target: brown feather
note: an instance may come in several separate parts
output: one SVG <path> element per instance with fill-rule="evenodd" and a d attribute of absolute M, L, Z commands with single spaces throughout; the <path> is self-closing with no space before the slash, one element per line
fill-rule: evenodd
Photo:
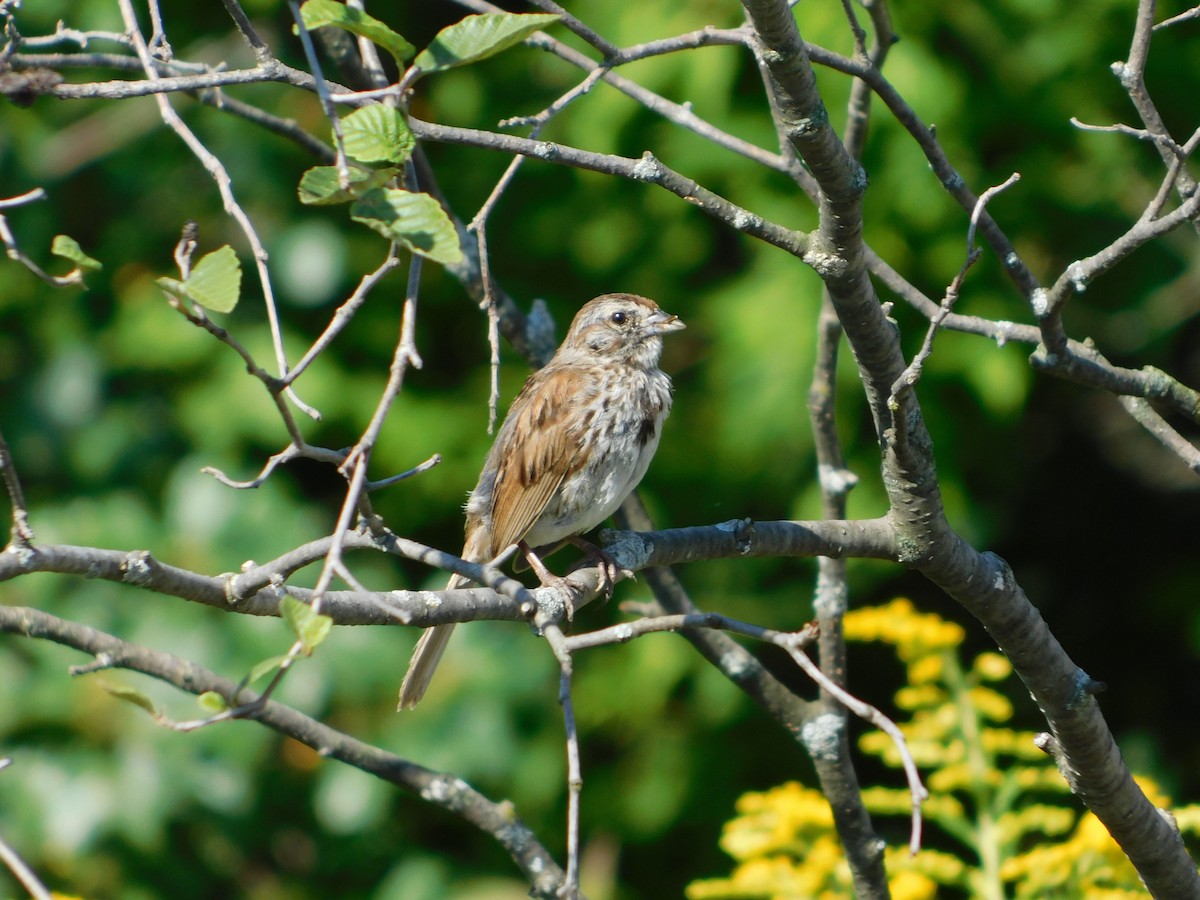
<path fill-rule="evenodd" d="M 578 375 L 550 364 L 532 376 L 513 405 L 505 431 L 496 447 L 497 473 L 493 489 L 491 515 L 493 557 L 523 538 L 544 512 L 565 478 L 577 471 L 587 461 L 578 440 L 569 432 L 570 417 L 563 415 L 564 392 L 555 388 L 554 382 Z"/>

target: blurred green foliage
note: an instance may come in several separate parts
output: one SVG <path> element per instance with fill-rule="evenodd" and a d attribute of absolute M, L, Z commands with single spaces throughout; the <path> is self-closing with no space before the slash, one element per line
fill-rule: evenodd
<path fill-rule="evenodd" d="M 14 262 L 0 265 L 0 425 L 17 459 L 39 541 L 151 550 L 160 560 L 215 575 L 330 532 L 345 483 L 327 467 L 294 463 L 254 492 L 236 493 L 198 472 L 205 465 L 248 479 L 288 440 L 270 401 L 233 353 L 168 309 L 154 278 L 174 274 L 171 253 L 185 220 L 199 223 L 202 253 L 232 243 L 246 267 L 243 303 L 223 321 L 263 364 L 273 357 L 247 249 L 206 172 L 159 120 L 152 99 L 58 102 L 42 98 L 28 108 L 0 107 L 0 196 L 44 187 L 48 200 L 6 212 L 23 250 L 55 272 L 51 238 L 65 232 L 105 266 L 81 289 L 51 290 Z M 89 897 L 518 897 L 526 892 L 502 851 L 449 816 L 248 722 L 174 735 L 100 689 L 99 681 L 134 684 L 176 719 L 200 715 L 192 699 L 125 673 L 66 678 L 79 654 L 11 638 L 0 648 L 0 754 L 16 760 L 0 777 L 0 831 L 55 888 Z M 1183 800 L 1200 796 L 1200 725 L 1178 711 L 1200 703 L 1194 480 L 1125 418 L 1113 399 L 1031 375 L 1024 347 L 941 333 L 920 387 L 951 519 L 971 540 L 1002 552 L 1078 663 L 1113 687 L 1103 701 L 1129 760 Z M 664 365 L 675 376 L 677 404 L 643 493 L 660 526 L 816 515 L 819 507 L 806 406 L 820 281 L 792 258 L 734 235 L 676 198 L 653 188 L 530 161 L 497 208 L 489 228 L 494 273 L 515 298 L 545 297 L 561 325 L 586 297 L 616 289 L 651 295 L 690 326 L 669 343 Z M 1019 170 L 1023 180 L 990 207 L 1043 282 L 1125 230 L 1155 191 L 1161 167 L 1153 148 L 1125 137 L 1076 131 L 1068 117 L 1104 125 L 1134 116 L 1108 65 L 1128 52 L 1131 4 L 1005 1 L 893 8 L 900 37 L 885 68 L 977 192 Z M 584 756 L 585 887 L 593 898 L 678 896 L 688 881 L 724 868 L 716 838 L 736 796 L 811 773 L 801 751 L 677 640 L 662 634 L 580 656 L 575 694 Z M 289 676 L 280 698 L 352 734 L 514 801 L 521 816 L 562 855 L 565 768 L 554 661 L 523 626 L 495 623 L 462 628 L 425 705 L 401 717 L 392 710 L 412 635 L 401 629 L 339 629 Z M 376 452 L 374 478 L 405 470 L 438 451 L 443 464 L 376 497 L 392 530 L 453 551 L 461 538 L 461 504 L 488 446 L 486 323 L 452 280 L 432 264 L 425 269 L 416 341 L 426 366 L 410 373 Z M 235 190 L 267 246 L 293 361 L 385 248 L 340 208 L 301 207 L 295 185 L 314 160 L 287 140 L 178 95 L 171 102 L 229 170 Z M 233 678 L 289 645 L 288 628 L 99 582 L 38 574 L 0 586 L 3 603 L 30 605 L 193 660 Z M 1194 238 L 1181 233 L 1146 249 L 1071 303 L 1068 326 L 1123 364 L 1157 364 L 1191 384 L 1200 383 Z M 812 227 L 815 213 L 790 183 L 669 124 L 602 84 L 555 119 L 544 138 L 635 158 L 648 148 L 671 166 L 755 212 L 795 228 Z M 916 148 L 877 101 L 867 152 L 867 240 L 913 283 L 938 297 L 964 259 L 966 215 L 942 192 Z M 397 334 L 403 272 L 391 276 L 297 387 L 324 419 L 302 425 L 313 444 L 352 445 L 378 401 Z M 416 116 L 480 128 L 543 109 L 580 77 L 551 56 L 518 47 L 483 63 L 430 76 L 413 99 Z M 770 148 L 775 140 L 753 61 L 735 48 L 715 47 L 637 62 L 624 73 L 734 133 Z M 771 626 L 796 627 L 810 616 L 811 563 L 737 559 L 680 569 L 699 606 Z M 707 2 L 646 7 L 582 0 L 571 11 L 618 45 L 742 21 L 736 4 Z M 1154 36 L 1149 85 L 1168 125 L 1191 132 L 1199 49 L 1188 24 Z M 254 59 L 218 4 L 166 4 L 166 28 L 177 58 L 248 67 Z M 850 515 L 882 513 L 876 448 L 849 354 L 843 354 L 839 425 L 850 464 L 862 477 Z M 469 220 L 509 160 L 457 146 L 425 148 L 456 214 Z M 122 30 L 112 0 L 38 0 L 18 12 L 25 36 L 51 34 L 59 18 L 74 29 Z M 964 620 L 948 600 L 893 566 L 851 564 L 855 604 L 903 592 L 949 619 Z M 987 254 L 969 277 L 958 311 L 1020 322 L 1031 316 Z M 279 84 L 229 90 L 323 138 L 329 129 L 315 97 Z M 450 3 L 369 7 L 419 48 L 464 12 Z M 281 59 L 305 67 L 282 0 L 252 0 L 243 6 Z M 439 586 L 443 577 L 416 566 L 356 556 L 354 573 L 372 588 Z M 837 4 L 797 6 L 804 36 L 847 54 L 853 47 Z M 853 659 L 852 685 L 875 703 L 893 694 L 904 674 L 870 654 Z M 822 71 L 818 78 L 838 126 L 849 87 L 843 75 Z M 900 305 L 894 310 L 910 353 L 920 345 L 925 323 Z M 526 369 L 506 352 L 501 397 L 513 396 Z M 600 626 L 620 616 L 615 604 L 586 614 L 579 627 Z M 73 83 L 119 77 L 107 69 L 69 69 Z M 1035 729 L 1037 712 L 1022 698 L 1015 721 Z M 968 646 L 988 647 L 980 628 L 965 620 Z M 646 598 L 644 584 L 622 584 L 618 599 Z"/>

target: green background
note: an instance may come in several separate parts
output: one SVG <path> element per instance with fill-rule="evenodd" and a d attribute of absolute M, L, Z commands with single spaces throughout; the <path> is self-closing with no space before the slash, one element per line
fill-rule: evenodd
<path fill-rule="evenodd" d="M 159 120 L 153 101 L 38 101 L 28 108 L 0 105 L 0 195 L 44 187 L 50 199 L 7 213 L 22 249 L 51 269 L 50 238 L 65 231 L 106 266 L 80 289 L 51 290 L 13 262 L 0 263 L 0 422 L 23 480 L 39 542 L 150 550 L 160 560 L 213 575 L 269 558 L 332 530 L 345 484 L 329 466 L 290 464 L 255 492 L 236 493 L 198 472 L 205 465 L 248 479 L 287 438 L 265 392 L 230 351 L 171 311 L 153 279 L 174 273 L 170 254 L 186 219 L 199 222 L 202 252 L 231 242 L 247 267 L 242 305 L 223 321 L 265 366 L 272 357 L 248 250 L 205 171 Z M 525 889 L 501 849 L 449 815 L 247 722 L 176 735 L 104 693 L 101 682 L 137 685 L 175 719 L 200 715 L 192 698 L 124 672 L 69 680 L 66 667 L 86 660 L 52 645 L 11 638 L 0 643 L 0 753 L 16 763 L 0 775 L 0 832 L 56 890 L 92 897 L 524 897 Z M 1002 553 L 1075 661 L 1111 688 L 1100 700 L 1131 766 L 1156 776 L 1180 802 L 1200 799 L 1200 614 L 1196 558 L 1197 480 L 1127 419 L 1114 398 L 1031 373 L 1025 347 L 941 333 L 920 387 L 951 522 L 977 545 Z M 589 296 L 620 289 L 652 296 L 689 326 L 669 340 L 663 364 L 676 381 L 676 406 L 642 493 L 660 527 L 817 516 L 819 507 L 806 408 L 820 281 L 796 260 L 726 229 L 664 190 L 529 161 L 495 211 L 489 231 L 494 275 L 524 305 L 544 297 L 561 327 Z M 1155 192 L 1162 167 L 1153 147 L 1119 135 L 1079 132 L 1068 122 L 1136 121 L 1109 64 L 1128 54 L 1132 3 L 1002 2 L 895 6 L 900 36 L 885 69 L 977 193 L 1019 171 L 1023 180 L 989 207 L 1043 283 L 1125 231 Z M 585 870 L 593 897 L 677 897 L 688 880 L 728 870 L 716 840 L 738 794 L 813 775 L 800 747 L 671 635 L 581 654 L 574 693 L 583 746 Z M 508 799 L 561 859 L 565 768 L 554 661 L 523 625 L 490 622 L 461 629 L 424 705 L 397 717 L 394 697 L 414 635 L 399 629 L 341 628 L 288 678 L 280 699 L 356 736 Z M 461 538 L 461 503 L 488 447 L 486 320 L 445 272 L 426 265 L 416 339 L 425 368 L 410 373 L 375 455 L 373 478 L 396 474 L 440 452 L 443 464 L 374 498 L 393 531 L 453 551 Z M 290 142 L 181 96 L 171 102 L 223 163 L 269 251 L 291 359 L 297 360 L 364 273 L 383 260 L 384 243 L 337 208 L 300 207 L 294 186 L 313 160 Z M 1144 250 L 1070 302 L 1066 325 L 1121 365 L 1159 365 L 1190 385 L 1200 383 L 1194 231 L 1183 230 Z M 290 643 L 286 627 L 101 582 L 40 574 L 0 585 L 0 601 L 36 607 L 199 662 L 234 679 Z M 913 283 L 937 299 L 964 260 L 966 216 L 939 187 L 914 144 L 878 103 L 867 150 L 866 239 Z M 644 151 L 753 211 L 789 227 L 812 228 L 815 213 L 790 183 L 671 125 L 603 85 L 555 119 L 544 138 L 635 158 Z M 325 417 L 302 425 L 315 445 L 352 445 L 375 408 L 397 336 L 404 272 L 392 274 L 297 388 Z M 581 77 L 552 56 L 519 47 L 477 65 L 433 76 L 417 86 L 414 115 L 478 129 L 541 110 Z M 756 70 L 745 50 L 719 46 L 636 63 L 621 73 L 765 148 L 775 145 Z M 811 560 L 739 560 L 697 563 L 678 571 L 699 606 L 772 627 L 797 628 L 811 616 Z M 588 0 L 571 11 L 620 46 L 741 20 L 730 3 L 629 5 Z M 1168 125 L 1183 137 L 1195 127 L 1195 24 L 1156 34 L 1147 81 Z M 165 5 L 167 32 L 178 58 L 249 67 L 254 60 L 218 4 Z M 876 447 L 848 353 L 843 355 L 839 426 L 851 467 L 861 476 L 849 514 L 882 514 Z M 974 649 L 989 645 L 983 630 L 921 579 L 889 564 L 850 563 L 854 606 L 901 595 L 966 625 Z M 469 220 L 509 161 L 503 155 L 456 147 L 426 146 L 455 213 Z M 959 312 L 1029 323 L 1031 314 L 987 253 L 966 281 Z M 75 29 L 122 30 L 109 0 L 39 0 L 17 17 L 25 36 L 49 34 L 59 18 Z M 326 138 L 329 130 L 314 96 L 274 83 L 229 91 Z M 371 8 L 418 47 L 464 13 L 450 3 Z M 881 652 L 854 648 L 852 688 L 885 709 L 903 670 Z M 381 558 L 353 557 L 355 574 L 374 589 L 440 587 L 443 575 Z M 304 68 L 285 4 L 253 0 L 244 6 L 280 58 Z M 837 3 L 798 6 L 804 36 L 847 54 L 853 49 Z M 820 70 L 818 80 L 839 129 L 849 84 L 844 75 Z M 911 355 L 924 335 L 923 321 L 898 302 L 895 312 Z M 517 391 L 527 368 L 506 349 L 501 404 Z M 620 618 L 617 602 L 585 613 L 577 627 L 595 628 Z M 130 77 L 92 68 L 63 71 L 73 83 Z M 1019 725 L 1041 722 L 1028 697 L 1016 696 Z M 768 664 L 808 695 L 813 690 L 769 652 Z M 645 583 L 625 583 L 616 599 L 645 599 Z M 864 780 L 896 780 L 864 760 Z"/>

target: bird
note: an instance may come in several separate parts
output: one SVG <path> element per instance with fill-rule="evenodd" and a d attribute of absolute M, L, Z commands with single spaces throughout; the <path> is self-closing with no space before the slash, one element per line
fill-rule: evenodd
<path fill-rule="evenodd" d="M 611 516 L 642 479 L 656 451 L 672 402 L 671 378 L 659 368 L 664 335 L 686 328 L 679 318 L 662 310 L 653 300 L 630 293 L 606 293 L 587 302 L 578 310 L 561 345 L 547 364 L 531 374 L 510 407 L 483 464 L 481 474 L 466 503 L 464 560 L 489 564 L 517 544 L 544 584 L 552 577 L 539 560 L 537 548 L 553 548 L 588 531 Z M 399 710 L 411 708 L 422 699 L 455 625 L 451 623 L 428 627 L 418 641 L 400 690 Z M 470 585 L 470 580 L 455 573 L 447 583 L 447 591 Z"/>

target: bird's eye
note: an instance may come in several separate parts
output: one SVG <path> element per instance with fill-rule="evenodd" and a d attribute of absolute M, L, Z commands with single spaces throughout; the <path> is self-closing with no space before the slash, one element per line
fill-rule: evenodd
<path fill-rule="evenodd" d="M 624 325 L 628 318 L 626 313 L 622 311 L 618 311 L 611 314 L 610 321 L 614 324 L 620 326 Z"/>

